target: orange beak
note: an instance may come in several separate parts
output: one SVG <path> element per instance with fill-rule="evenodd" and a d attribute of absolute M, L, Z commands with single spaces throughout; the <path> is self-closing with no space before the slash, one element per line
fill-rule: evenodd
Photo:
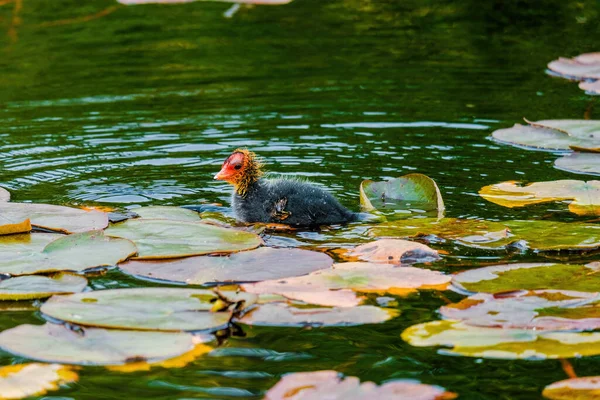
<path fill-rule="evenodd" d="M 215 180 L 226 180 L 229 174 L 228 173 L 226 170 L 226 166 L 223 166 L 222 168 L 214 177 Z"/>

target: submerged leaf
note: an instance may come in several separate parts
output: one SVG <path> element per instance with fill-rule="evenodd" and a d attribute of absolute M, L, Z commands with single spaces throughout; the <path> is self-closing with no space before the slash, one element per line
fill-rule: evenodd
<path fill-rule="evenodd" d="M 194 336 L 188 333 L 172 332 L 148 332 L 113 330 L 94 328 L 76 328 L 70 329 L 65 325 L 47 323 L 43 325 L 22 325 L 0 332 L 0 346 L 3 350 L 19 356 L 44 362 L 86 365 L 120 365 L 143 360 L 149 362 L 159 362 L 177 357 L 194 349 L 195 345 L 202 341 L 206 342 L 213 338 L 206 336 Z"/>
<path fill-rule="evenodd" d="M 0 395 L 2 399 L 21 399 L 30 397 L 43 395 L 50 391 L 58 390 L 63 385 L 78 381 L 78 374 L 68 367 L 56 364 L 49 364 L 29 363 L 27 364 L 19 364 L 0 367 Z"/>
<path fill-rule="evenodd" d="M 130 261 L 120 264 L 119 268 L 128 274 L 147 279 L 179 282 L 191 285 L 201 285 L 209 283 L 238 282 L 250 282 L 274 279 L 279 279 L 302 275 L 318 270 L 331 267 L 333 260 L 324 253 L 292 248 L 277 249 L 264 247 L 254 250 L 240 252 L 225 256 L 202 256 L 163 261 Z"/>
<path fill-rule="evenodd" d="M 67 236 L 55 234 L 35 233 L 28 235 L 20 235 L 0 238 L 0 273 L 14 275 L 29 275 L 43 272 L 64 271 L 84 272 L 91 269 L 99 267 L 112 266 L 136 253 L 137 249 L 131 241 L 123 239 L 106 237 L 102 231 L 92 231 Z"/>
<path fill-rule="evenodd" d="M 580 174 L 600 175 L 600 153 L 572 153 L 574 154 L 567 155 L 557 159 L 554 164 L 557 169 Z"/>
<path fill-rule="evenodd" d="M 0 300 L 26 300 L 46 298 L 56 294 L 69 294 L 83 291 L 87 285 L 87 279 L 81 276 L 67 273 L 62 273 L 52 276 L 39 276 L 35 275 L 27 276 L 21 276 L 0 281 Z"/>
<path fill-rule="evenodd" d="M 504 182 L 484 187 L 479 191 L 480 195 L 487 200 L 506 207 L 519 207 L 546 202 L 568 200 L 573 200 L 569 205 L 569 210 L 579 215 L 600 215 L 600 181 L 557 180 L 559 181 L 538 182 L 522 186 L 517 182 L 514 181 Z"/>
<path fill-rule="evenodd" d="M 317 271 L 305 276 L 298 277 L 281 280 L 274 280 L 242 285 L 243 290 L 251 293 L 264 294 L 278 294 L 290 299 L 299 300 L 308 303 L 329 306 L 351 307 L 360 304 L 362 300 L 355 292 L 365 292 L 388 293 L 403 295 L 413 292 L 419 289 L 437 289 L 444 290 L 451 277 L 440 272 L 412 267 L 398 267 L 393 265 L 355 262 L 335 264 L 331 269 Z"/>
<path fill-rule="evenodd" d="M 414 346 L 420 347 L 439 346 L 448 347 L 438 351 L 442 354 L 494 359 L 555 359 L 597 355 L 600 354 L 600 333 L 550 332 L 539 332 L 532 330 L 495 328 L 471 326 L 459 321 L 446 320 L 429 322 L 412 326 L 406 329 L 402 334 L 402 339 Z"/>
<path fill-rule="evenodd" d="M 436 211 L 441 215 L 444 210 L 444 205 L 440 191 L 435 181 L 423 174 L 414 173 L 387 181 L 381 182 L 376 182 L 369 180 L 363 181 L 360 186 L 360 200 L 362 208 L 367 211 L 375 210 L 382 211 L 389 209 L 393 211 L 400 210 L 411 211 L 409 210 L 432 211 Z"/>
<path fill-rule="evenodd" d="M 125 238 L 134 242 L 139 250 L 137 259 L 155 259 L 174 258 L 215 253 L 228 253 L 256 248 L 262 244 L 262 240 L 255 234 L 238 230 L 214 226 L 206 224 L 156 219 L 138 219 L 136 220 L 129 220 L 112 226 L 105 231 L 106 235 Z"/>
<path fill-rule="evenodd" d="M 214 330 L 224 328 L 228 324 L 236 305 L 241 309 L 253 305 L 257 296 L 245 293 L 225 292 L 218 293 L 210 290 L 166 288 L 133 288 L 131 289 L 114 289 L 82 293 L 65 296 L 54 296 L 40 308 L 43 313 L 53 318 L 87 326 L 136 330 L 187 331 Z M 223 311 L 211 311 L 220 299 L 227 299 Z"/>
<path fill-rule="evenodd" d="M 587 377 L 580 377 L 568 379 L 552 383 L 544 388 L 542 395 L 547 398 L 553 400 L 596 400 L 600 398 L 600 376 L 589 376 Z"/>
<path fill-rule="evenodd" d="M 436 250 L 434 250 L 427 246 L 419 243 L 405 240 L 395 239 L 382 239 L 375 241 L 360 245 L 349 251 L 347 255 L 351 257 L 355 257 L 363 261 L 380 263 L 401 264 L 410 264 L 435 261 L 440 258 Z"/>
<path fill-rule="evenodd" d="M 427 385 L 411 380 L 398 380 L 388 381 L 379 386 L 371 382 L 361 382 L 355 377 L 348 377 L 344 378 L 337 371 L 321 371 L 293 373 L 285 375 L 280 381 L 265 394 L 265 400 L 279 400 L 283 399 L 296 400 L 321 399 L 336 400 L 367 400 L 384 399 L 407 400 L 431 400 L 454 399 L 456 395 L 438 386 Z"/>
<path fill-rule="evenodd" d="M 596 262 L 585 265 L 545 263 L 523 263 L 500 265 L 474 269 L 456 274 L 452 279 L 452 286 L 463 292 L 475 292 L 496 293 L 520 290 L 534 290 L 543 289 L 566 290 L 585 292 L 600 292 L 600 263 Z"/>

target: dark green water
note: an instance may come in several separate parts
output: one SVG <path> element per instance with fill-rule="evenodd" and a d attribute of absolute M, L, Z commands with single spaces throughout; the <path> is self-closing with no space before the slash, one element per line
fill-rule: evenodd
<path fill-rule="evenodd" d="M 600 49 L 600 2 L 543 1 L 299 0 L 286 6 L 243 9 L 230 20 L 221 16 L 229 5 L 203 2 L 173 6 L 118 7 L 110 0 L 21 0 L 21 8 L 0 2 L 0 185 L 12 190 L 14 200 L 74 205 L 128 206 L 157 204 L 176 205 L 218 202 L 228 205 L 230 188 L 211 179 L 225 156 L 238 146 L 247 146 L 266 158 L 272 171 L 303 176 L 327 186 L 349 207 L 358 209 L 358 187 L 362 179 L 383 179 L 417 171 L 435 178 L 443 192 L 448 216 L 511 219 L 525 217 L 564 220 L 572 218 L 561 204 L 514 211 L 491 204 L 475 196 L 480 187 L 505 180 L 541 181 L 579 176 L 553 169 L 554 154 L 521 150 L 493 143 L 487 138 L 493 130 L 526 119 L 582 118 L 587 109 L 598 119 L 598 106 L 572 83 L 544 75 L 548 60 Z M 246 328 L 246 337 L 228 339 L 218 351 L 182 369 L 154 369 L 146 373 L 118 374 L 99 368 L 82 369 L 80 383 L 46 398 L 103 399 L 219 399 L 258 398 L 285 372 L 331 369 L 377 382 L 406 377 L 444 386 L 467 399 L 536 399 L 545 385 L 566 377 L 558 361 L 492 361 L 438 355 L 435 348 L 413 348 L 399 338 L 403 328 L 437 318 L 435 311 L 444 302 L 433 293 L 423 292 L 399 301 L 403 315 L 386 324 L 348 328 L 312 329 Z M 275 244 L 328 244 L 327 234 L 302 233 L 269 238 Z M 41 323 L 41 317 L 30 312 L 0 313 L 0 327 L 7 328 L 26 322 Z M 114 272 L 93 282 L 96 288 L 146 284 Z M 598 357 L 572 361 L 579 376 L 597 375 Z M 507 254 L 472 254 L 461 248 L 447 248 L 454 255 L 497 259 Z M 0 359 L 3 364 L 21 361 L 5 353 Z M 540 256 L 524 254 L 512 257 L 540 261 Z M 86 17 L 105 11 L 107 15 L 94 19 Z"/>

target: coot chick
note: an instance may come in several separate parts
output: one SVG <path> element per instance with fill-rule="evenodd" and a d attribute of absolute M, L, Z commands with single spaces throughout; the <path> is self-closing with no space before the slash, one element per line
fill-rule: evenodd
<path fill-rule="evenodd" d="M 244 222 L 284 223 L 289 225 L 307 227 L 321 225 L 341 224 L 356 220 L 358 216 L 341 205 L 332 194 L 312 184 L 294 179 L 267 179 L 263 178 L 262 164 L 256 157 L 254 153 L 244 149 L 237 149 L 226 159 L 219 173 L 215 175 L 214 179 L 226 181 L 234 185 L 234 192 L 232 198 L 232 204 L 237 220 Z"/>

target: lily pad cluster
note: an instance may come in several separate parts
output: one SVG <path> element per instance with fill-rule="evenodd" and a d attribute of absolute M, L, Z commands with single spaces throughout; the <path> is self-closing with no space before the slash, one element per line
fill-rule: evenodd
<path fill-rule="evenodd" d="M 573 58 L 568 58 L 560 57 L 559 59 L 551 61 L 548 65 L 548 69 L 550 74 L 571 80 L 579 81 L 579 87 L 587 93 L 590 94 L 600 95 L 600 53 L 588 53 L 579 55 Z"/>

